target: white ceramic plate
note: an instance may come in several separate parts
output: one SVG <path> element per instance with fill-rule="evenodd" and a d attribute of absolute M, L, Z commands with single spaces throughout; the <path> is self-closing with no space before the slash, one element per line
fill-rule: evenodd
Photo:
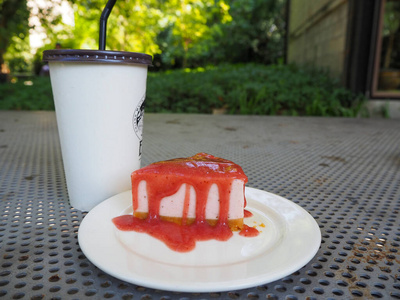
<path fill-rule="evenodd" d="M 116 195 L 98 205 L 87 214 L 81 223 L 78 234 L 79 243 L 83 252 L 92 263 L 105 272 L 124 281 L 138 285 L 162 290 L 186 292 L 212 292 L 242 289 L 268 283 L 287 276 L 301 268 L 313 258 L 318 250 L 321 242 L 321 233 L 318 225 L 308 212 L 294 203 L 282 197 L 260 190 L 246 187 L 247 209 L 253 213 L 252 217 L 244 219 L 248 226 L 255 226 L 261 233 L 256 237 L 242 237 L 236 231 L 232 238 L 225 242 L 214 241 L 216 240 L 197 242 L 195 250 L 187 253 L 181 253 L 171 250 L 162 242 L 144 233 L 118 231 L 111 220 L 116 216 L 132 213 L 131 192 L 129 191 Z"/>

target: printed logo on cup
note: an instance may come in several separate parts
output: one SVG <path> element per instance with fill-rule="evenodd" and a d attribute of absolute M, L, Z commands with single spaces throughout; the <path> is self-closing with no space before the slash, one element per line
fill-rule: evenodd
<path fill-rule="evenodd" d="M 134 112 L 133 119 L 132 121 L 134 130 L 140 141 L 139 156 L 141 155 L 142 149 L 142 140 L 143 122 L 145 103 L 145 95 L 143 95 L 143 96 L 139 102 Z"/>

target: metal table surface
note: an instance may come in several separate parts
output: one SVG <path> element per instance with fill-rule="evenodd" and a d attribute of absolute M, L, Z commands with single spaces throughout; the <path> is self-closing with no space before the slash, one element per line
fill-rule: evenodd
<path fill-rule="evenodd" d="M 232 160 L 241 165 L 249 178 L 248 186 L 268 191 L 284 197 L 303 207 L 314 217 L 321 229 L 322 243 L 317 255 L 303 268 L 280 280 L 252 288 L 218 293 L 184 293 L 156 290 L 127 283 L 114 278 L 95 267 L 81 252 L 77 239 L 78 228 L 85 214 L 69 206 L 54 112 L 20 112 L 0 111 L 0 297 L 6 299 L 258 299 L 400 299 L 400 171 L 400 124 L 399 120 L 253 116 L 146 114 L 144 120 L 144 143 L 142 161 L 143 166 L 155 161 L 205 152 Z"/>

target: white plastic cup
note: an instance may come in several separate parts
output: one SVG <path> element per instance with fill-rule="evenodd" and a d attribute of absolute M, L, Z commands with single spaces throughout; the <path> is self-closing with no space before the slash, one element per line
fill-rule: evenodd
<path fill-rule="evenodd" d="M 44 52 L 43 60 L 49 62 L 51 83 L 52 87 L 62 154 L 69 199 L 71 206 L 82 211 L 88 211 L 98 204 L 112 196 L 131 188 L 130 174 L 140 167 L 144 105 L 146 91 L 147 69 L 151 62 L 151 56 L 139 53 L 95 50 L 49 50 Z"/>

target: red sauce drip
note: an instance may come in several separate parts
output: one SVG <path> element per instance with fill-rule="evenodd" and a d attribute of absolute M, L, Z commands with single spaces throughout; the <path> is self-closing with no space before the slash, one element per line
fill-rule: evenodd
<path fill-rule="evenodd" d="M 132 173 L 132 183 L 133 209 L 136 210 L 138 206 L 138 198 L 137 200 L 139 182 L 145 180 L 146 184 L 149 208 L 149 215 L 144 221 L 132 216 L 121 216 L 112 220 L 119 230 L 132 230 L 146 233 L 165 242 L 172 250 L 183 252 L 192 250 L 195 246 L 196 241 L 214 239 L 224 241 L 231 237 L 232 233 L 228 225 L 228 219 L 230 191 L 233 180 L 240 179 L 247 183 L 247 178 L 240 166 L 230 161 L 204 153 L 200 153 L 188 158 L 179 158 L 166 161 L 157 162 Z M 183 183 L 187 183 L 186 188 L 182 221 L 183 226 L 170 222 L 159 220 L 160 203 L 163 198 L 175 194 Z M 218 186 L 220 198 L 219 218 L 216 226 L 210 226 L 206 221 L 206 207 L 209 190 L 214 182 Z M 187 225 L 187 217 L 189 208 L 190 186 L 194 187 L 196 194 L 196 220 L 194 224 Z"/>
<path fill-rule="evenodd" d="M 253 216 L 253 213 L 247 210 L 244 210 L 244 218 L 248 218 Z"/>
<path fill-rule="evenodd" d="M 250 227 L 248 225 L 244 225 L 242 230 L 239 233 L 239 235 L 246 237 L 253 237 L 258 236 L 259 232 L 256 228 Z"/>

